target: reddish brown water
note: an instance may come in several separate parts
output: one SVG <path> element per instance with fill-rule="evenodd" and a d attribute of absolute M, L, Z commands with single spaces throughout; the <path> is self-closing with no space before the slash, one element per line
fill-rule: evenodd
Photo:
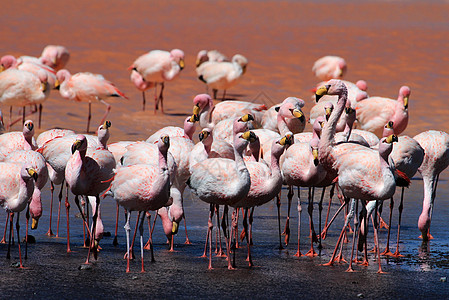
<path fill-rule="evenodd" d="M 145 139 L 155 130 L 168 125 L 181 126 L 185 115 L 192 112 L 192 98 L 206 89 L 196 77 L 194 67 L 197 52 L 202 49 L 218 49 L 230 57 L 236 53 L 244 54 L 250 62 L 243 80 L 228 92 L 236 99 L 274 104 L 291 95 L 306 99 L 305 113 L 311 108 L 310 91 L 317 81 L 311 72 L 313 62 L 321 56 L 332 54 L 344 57 L 348 64 L 347 81 L 367 80 L 369 95 L 396 98 L 401 85 L 409 85 L 412 90 L 409 109 L 410 121 L 405 134 L 412 135 L 430 129 L 449 131 L 449 110 L 447 106 L 449 69 L 449 3 L 442 1 L 409 2 L 363 1 L 332 1 L 317 3 L 310 1 L 104 1 L 31 1 L 15 0 L 2 3 L 2 35 L 0 53 L 5 54 L 38 56 L 46 44 L 65 45 L 72 52 L 67 68 L 73 73 L 84 71 L 102 74 L 129 96 L 130 100 L 110 100 L 112 108 L 109 118 L 112 122 L 111 141 Z M 416 224 L 422 197 L 422 183 L 414 180 L 413 195 L 404 226 L 407 260 L 396 261 L 388 270 L 392 273 L 386 277 L 377 277 L 374 267 L 358 276 L 343 274 L 344 267 L 329 272 L 318 264 L 323 261 L 296 260 L 272 250 L 276 242 L 276 222 L 259 221 L 267 230 L 257 237 L 256 262 L 264 266 L 253 271 L 206 273 L 206 261 L 196 259 L 201 253 L 207 210 L 203 202 L 187 202 L 186 209 L 191 218 L 195 248 L 182 247 L 173 257 L 161 249 L 160 264 L 150 266 L 148 275 L 132 279 L 124 274 L 125 264 L 120 258 L 124 250 L 122 234 L 120 251 L 106 246 L 92 276 L 76 270 L 85 251 L 69 256 L 54 251 L 64 251 L 63 241 L 45 238 L 48 204 L 39 231 L 35 233 L 39 243 L 32 250 L 31 273 L 37 280 L 11 269 L 8 273 L 8 289 L 2 289 L 4 295 L 16 295 L 13 289 L 25 286 L 14 278 L 33 283 L 25 295 L 43 297 L 54 296 L 52 286 L 68 292 L 67 297 L 96 297 L 116 295 L 163 295 L 170 298 L 181 296 L 209 296 L 255 295 L 261 298 L 283 295 L 292 298 L 303 292 L 309 297 L 315 297 L 319 291 L 334 297 L 354 297 L 360 292 L 370 296 L 403 298 L 410 294 L 423 296 L 428 292 L 418 286 L 431 286 L 433 295 L 448 293 L 447 283 L 439 283 L 439 278 L 447 273 L 447 237 L 444 216 L 449 207 L 444 202 L 447 193 L 447 181 L 439 184 L 439 212 L 435 211 L 432 226 L 440 239 L 434 243 L 430 257 L 418 255 L 419 242 Z M 186 67 L 175 81 L 166 84 L 165 95 L 166 115 L 153 115 L 151 102 L 153 90 L 147 92 L 147 111 L 141 112 L 141 95 L 130 82 L 127 67 L 140 55 L 152 49 L 168 49 L 179 48 L 186 52 Z M 70 128 L 82 133 L 86 127 L 87 104 L 67 102 L 54 90 L 44 106 L 42 131 L 54 127 Z M 113 231 L 114 204 L 109 200 L 104 207 L 107 231 Z M 104 111 L 102 103 L 94 103 L 91 130 L 97 125 Z M 262 215 L 273 216 L 275 211 L 272 205 L 261 211 Z M 416 270 L 430 270 L 442 264 L 443 268 L 423 275 Z M 335 239 L 327 245 L 326 255 L 330 255 Z M 74 276 L 73 282 L 64 280 L 66 275 Z M 80 232 L 75 232 L 75 242 L 79 242 Z M 346 285 L 342 291 L 336 281 Z M 164 286 L 171 286 L 174 291 L 167 291 Z M 164 247 L 161 236 L 159 248 Z M 7 118 L 8 109 L 2 108 Z M 309 241 L 304 239 L 304 250 Z"/>

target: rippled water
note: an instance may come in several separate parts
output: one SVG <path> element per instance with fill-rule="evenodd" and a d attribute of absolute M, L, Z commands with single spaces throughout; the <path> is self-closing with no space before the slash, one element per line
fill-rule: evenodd
<path fill-rule="evenodd" d="M 449 66 L 448 52 L 449 48 L 449 4 L 445 1 L 326 1 L 318 3 L 311 1 L 123 1 L 46 1 L 31 2 L 19 0 L 2 4 L 2 40 L 0 54 L 39 55 L 45 44 L 64 44 L 72 54 L 67 68 L 73 73 L 87 71 L 102 74 L 129 96 L 130 100 L 111 100 L 111 141 L 145 139 L 155 130 L 167 125 L 182 125 L 183 117 L 191 112 L 193 96 L 206 90 L 204 86 L 196 77 L 193 64 L 199 49 L 218 49 L 229 56 L 240 52 L 251 61 L 244 78 L 239 85 L 229 91 L 230 96 L 242 100 L 262 102 L 272 105 L 291 95 L 306 99 L 305 113 L 311 108 L 310 90 L 316 82 L 311 72 L 312 63 L 321 56 L 332 54 L 344 57 L 348 64 L 347 80 L 367 80 L 369 95 L 396 98 L 401 85 L 408 84 L 412 90 L 409 109 L 410 121 L 405 133 L 411 136 L 429 129 L 449 131 L 449 111 L 447 106 Z M 8 269 L 9 261 L 0 260 L 6 275 L 1 285 L 6 295 L 29 297 L 60 296 L 70 298 L 136 295 L 175 297 L 230 297 L 234 295 L 255 296 L 259 298 L 283 296 L 291 297 L 324 295 L 332 297 L 355 296 L 361 292 L 367 297 L 404 298 L 408 295 L 422 297 L 448 294 L 447 284 L 439 281 L 440 277 L 446 277 L 449 264 L 449 238 L 446 228 L 448 209 L 447 171 L 440 178 L 431 230 L 435 238 L 427 251 L 422 250 L 417 223 L 422 201 L 422 181 L 417 177 L 406 194 L 400 249 L 406 258 L 383 260 L 388 275 L 377 276 L 374 260 L 367 270 L 357 267 L 360 272 L 355 274 L 342 273 L 346 266 L 328 269 L 318 265 L 328 260 L 338 233 L 339 222 L 330 232 L 329 241 L 324 242 L 323 259 L 294 258 L 294 240 L 284 252 L 274 251 L 277 241 L 276 206 L 271 203 L 257 210 L 254 228 L 254 260 L 257 267 L 250 270 L 244 266 L 244 248 L 237 259 L 239 271 L 227 272 L 224 260 L 214 259 L 215 272 L 206 272 L 207 262 L 198 258 L 202 252 L 208 207 L 198 200 L 191 200 L 187 190 L 185 208 L 193 246 L 183 246 L 183 226 L 176 240 L 176 253 L 167 253 L 163 234 L 156 228 L 156 264 L 148 264 L 147 273 L 124 276 L 125 262 L 120 259 L 124 251 L 124 236 L 121 227 L 118 248 L 111 246 L 112 238 L 105 237 L 99 261 L 92 271 L 81 272 L 76 269 L 87 252 L 78 248 L 76 254 L 64 255 L 64 240 L 44 237 L 48 224 L 49 190 L 45 191 L 44 215 L 35 236 L 38 243 L 29 247 L 30 257 L 26 263 L 32 269 L 24 272 Z M 182 48 L 186 54 L 186 67 L 177 80 L 166 84 L 165 95 L 166 115 L 153 115 L 151 108 L 145 112 L 141 112 L 141 95 L 130 82 L 127 68 L 136 57 L 152 49 L 167 49 Z M 81 132 L 85 129 L 88 105 L 64 101 L 55 90 L 44 105 L 43 128 L 38 132 L 55 127 L 69 128 Z M 102 204 L 106 231 L 113 231 L 116 204 L 107 197 Z M 74 249 L 81 241 L 79 221 L 71 219 Z M 302 222 L 302 250 L 306 251 L 308 243 L 306 213 L 304 208 Z M 92 126 L 98 123 L 104 111 L 103 104 L 94 103 Z M 296 236 L 296 213 L 292 208 L 292 241 Z M 54 294 L 57 288 L 71 293 L 66 295 Z M 282 215 L 286 215 L 286 202 L 283 198 Z M 384 245 L 386 234 L 384 230 L 379 238 Z M 384 217 L 388 215 L 388 203 L 384 207 Z M 0 247 L 0 256 L 6 252 L 6 247 Z M 19 287 L 25 294 L 14 294 Z M 397 208 L 392 225 L 397 223 Z M 149 90 L 147 99 L 151 99 L 153 92 Z M 9 111 L 3 107 L 6 120 Z M 137 261 L 131 268 L 138 270 Z"/>

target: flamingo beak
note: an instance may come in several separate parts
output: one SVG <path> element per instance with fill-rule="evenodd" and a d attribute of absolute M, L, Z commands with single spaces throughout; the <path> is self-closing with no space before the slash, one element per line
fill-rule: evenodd
<path fill-rule="evenodd" d="M 203 140 L 209 136 L 209 133 L 206 131 L 201 131 L 199 134 L 199 140 L 201 141 Z"/>
<path fill-rule="evenodd" d="M 290 110 L 292 114 L 295 118 L 297 118 L 301 120 L 304 120 L 305 119 L 304 114 L 301 110 L 295 108 Z"/>
<path fill-rule="evenodd" d="M 31 122 L 30 122 L 26 124 L 26 128 L 27 127 L 29 131 L 32 131 L 34 127 L 34 124 Z"/>
<path fill-rule="evenodd" d="M 189 120 L 189 122 L 194 123 L 198 121 L 199 121 L 199 119 L 198 115 L 192 115 Z"/>
<path fill-rule="evenodd" d="M 316 90 L 315 94 L 316 98 L 316 102 L 318 102 L 321 97 L 325 95 L 327 95 L 328 91 L 328 86 L 324 85 L 322 86 L 321 86 Z"/>
<path fill-rule="evenodd" d="M 312 149 L 312 153 L 313 157 L 314 165 L 317 166 L 319 162 L 318 157 L 318 150 L 316 149 Z"/>
<path fill-rule="evenodd" d="M 111 121 L 107 120 L 108 121 L 104 121 L 106 122 L 102 125 L 107 129 L 111 127 Z"/>
<path fill-rule="evenodd" d="M 31 229 L 34 230 L 38 228 L 38 219 L 36 218 L 32 218 L 32 222 Z"/>
<path fill-rule="evenodd" d="M 326 120 L 328 120 L 332 112 L 332 109 L 330 108 L 326 108 L 325 110 L 325 114 Z"/>
<path fill-rule="evenodd" d="M 60 84 L 59 80 L 56 80 L 55 82 L 54 89 L 59 90 L 60 88 Z"/>
<path fill-rule="evenodd" d="M 254 121 L 254 117 L 250 114 L 247 114 L 243 116 L 238 120 L 244 122 Z"/>
<path fill-rule="evenodd" d="M 404 97 L 404 108 L 407 109 L 408 109 L 408 97 Z"/>
<path fill-rule="evenodd" d="M 179 225 L 177 222 L 173 221 L 172 228 L 172 234 L 177 234 Z"/>
<path fill-rule="evenodd" d="M 36 171 L 32 168 L 29 168 L 27 171 L 30 176 L 36 181 L 38 177 L 38 175 Z"/>
<path fill-rule="evenodd" d="M 72 154 L 77 150 L 80 148 L 82 141 L 80 140 L 76 140 L 72 145 L 71 150 Z"/>
<path fill-rule="evenodd" d="M 198 67 L 199 66 L 201 62 L 200 59 L 197 59 L 196 62 L 196 67 Z"/>
<path fill-rule="evenodd" d="M 201 109 L 197 103 L 193 108 L 193 115 L 199 116 L 199 112 L 200 114 Z"/>
<path fill-rule="evenodd" d="M 185 65 L 185 63 L 183 59 L 180 59 L 179 64 L 181 70 L 184 69 Z"/>
<path fill-rule="evenodd" d="M 398 142 L 398 137 L 395 135 L 393 134 L 389 136 L 385 139 L 385 142 L 390 144 L 394 142 Z"/>
<path fill-rule="evenodd" d="M 0 72 L 1 72 L 5 71 L 5 67 L 2 65 L 0 65 Z"/>

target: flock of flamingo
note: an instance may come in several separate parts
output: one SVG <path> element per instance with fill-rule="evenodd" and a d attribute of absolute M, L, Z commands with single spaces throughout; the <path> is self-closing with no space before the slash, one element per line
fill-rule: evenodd
<path fill-rule="evenodd" d="M 10 254 L 14 214 L 21 269 L 22 263 L 19 230 L 19 214 L 26 209 L 28 234 L 28 215 L 32 218 L 31 228 L 35 229 L 42 214 L 41 192 L 49 179 L 51 190 L 51 206 L 48 235 L 52 237 L 52 210 L 55 185 L 60 185 L 57 230 L 58 237 L 64 184 L 67 221 L 67 252 L 71 252 L 69 225 L 69 189 L 75 197 L 74 201 L 82 216 L 85 245 L 88 249 L 87 264 L 98 255 L 98 247 L 104 231 L 101 215 L 100 197 L 112 196 L 117 202 L 117 222 L 120 206 L 124 207 L 126 216 L 127 258 L 126 272 L 130 272 L 130 261 L 137 229 L 140 233 L 141 271 L 144 272 L 144 248 L 152 250 L 150 211 L 157 211 L 172 251 L 174 246 L 173 240 L 183 218 L 186 232 L 186 243 L 189 243 L 182 196 L 187 186 L 195 196 L 210 205 L 204 257 L 209 249 L 209 269 L 212 269 L 212 244 L 215 214 L 217 223 L 215 254 L 227 257 L 228 269 L 235 269 L 235 247 L 239 239 L 247 241 L 247 261 L 251 267 L 252 224 L 254 208 L 276 199 L 279 218 L 280 194 L 283 186 L 288 186 L 288 215 L 297 186 L 298 235 L 296 256 L 302 256 L 300 245 L 301 205 L 299 187 L 308 187 L 308 210 L 311 248 L 305 255 L 315 257 L 314 243 L 321 243 L 338 214 L 344 210 L 344 224 L 328 265 L 342 260 L 342 242 L 352 231 L 352 248 L 348 271 L 353 271 L 353 262 L 368 265 L 367 242 L 368 221 L 372 220 L 378 269 L 382 273 L 380 255 L 399 256 L 399 239 L 404 190 L 417 171 L 421 173 L 424 184 L 423 209 L 418 222 L 423 240 L 432 239 L 429 230 L 439 174 L 449 165 L 449 135 L 441 131 L 429 130 L 412 137 L 400 134 L 407 128 L 410 88 L 402 85 L 397 99 L 368 96 L 366 81 L 350 82 L 342 79 L 347 69 L 345 59 L 334 56 L 326 56 L 316 61 L 312 70 L 321 82 L 314 88 L 316 101 L 307 119 L 303 111 L 305 101 L 292 96 L 269 108 L 263 104 L 225 100 L 226 90 L 237 84 L 245 72 L 249 60 L 237 53 L 231 60 L 216 50 L 199 52 L 196 64 L 197 77 L 213 91 L 213 98 L 207 93 L 194 96 L 192 115 L 186 118 L 182 127 L 171 126 L 160 129 L 144 141 L 122 141 L 108 144 L 111 122 L 106 120 L 111 106 L 104 100 L 110 97 L 127 97 L 116 87 L 100 75 L 89 73 L 72 74 L 64 68 L 71 56 L 64 46 L 47 46 L 39 57 L 5 55 L 1 58 L 0 89 L 0 104 L 12 107 L 22 107 L 23 132 L 6 132 L 0 135 L 0 202 L 7 213 L 3 242 L 6 238 L 9 224 L 8 259 Z M 65 99 L 90 103 L 87 127 L 89 133 L 92 101 L 101 101 L 107 108 L 96 135 L 79 134 L 67 129 L 53 129 L 42 132 L 35 140 L 33 122 L 26 119 L 25 106 L 33 107 L 32 113 L 39 111 L 39 127 L 41 122 L 42 105 L 53 88 Z M 175 49 L 170 51 L 153 50 L 137 58 L 129 68 L 131 81 L 141 91 L 145 110 L 145 91 L 154 87 L 154 110 L 163 109 L 164 82 L 174 80 L 185 66 L 183 50 Z M 390 199 L 389 225 L 392 219 L 395 190 L 401 186 L 396 253 L 389 251 L 390 225 L 386 249 L 381 254 L 377 231 L 384 222 L 380 214 L 383 200 Z M 329 208 L 334 194 L 338 196 L 340 206 L 330 221 L 328 209 L 325 225 L 321 229 L 324 191 L 330 187 Z M 317 235 L 312 217 L 314 192 L 317 187 L 323 188 L 319 204 L 319 231 Z M 150 239 L 144 247 L 143 230 L 146 215 L 150 229 Z M 130 216 L 133 211 L 138 212 L 135 231 L 131 240 Z M 289 216 L 284 231 L 285 243 L 289 242 L 290 233 Z M 353 259 L 356 245 L 358 251 L 364 251 L 364 260 Z M 243 230 L 239 235 L 238 222 L 240 209 L 243 213 Z M 197 144 L 193 139 L 198 123 L 201 128 Z M 214 102 L 218 90 L 223 90 L 223 100 Z M 312 123 L 313 132 L 304 132 L 306 122 Z M 221 230 L 225 236 L 226 254 L 222 249 Z M 234 208 L 230 224 L 227 216 L 230 207 Z M 92 210 L 92 220 L 89 226 L 89 206 Z M 279 219 L 279 241 L 281 247 L 281 228 Z M 114 245 L 118 239 L 116 222 Z M 0 129 L 5 132 L 2 115 Z M 10 118 L 8 128 L 15 122 Z M 224 209 L 220 218 L 220 205 Z"/>

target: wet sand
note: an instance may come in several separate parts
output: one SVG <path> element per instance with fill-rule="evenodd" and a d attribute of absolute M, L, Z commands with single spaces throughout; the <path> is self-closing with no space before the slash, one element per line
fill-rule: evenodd
<path fill-rule="evenodd" d="M 202 49 L 218 49 L 230 57 L 236 53 L 244 54 L 250 62 L 243 80 L 228 92 L 229 98 L 264 103 L 270 106 L 290 96 L 306 99 L 306 115 L 312 105 L 310 89 L 317 83 L 311 72 L 312 63 L 321 56 L 332 54 L 344 57 L 348 64 L 347 81 L 367 80 L 369 95 L 396 98 L 401 85 L 407 84 L 412 88 L 409 110 L 411 120 L 404 134 L 412 136 L 429 129 L 449 131 L 449 113 L 446 99 L 449 92 L 448 74 L 449 25 L 447 19 L 449 4 L 442 1 L 419 2 L 349 1 L 328 1 L 317 3 L 310 1 L 176 1 L 80 1 L 66 2 L 46 1 L 32 2 L 19 0 L 3 4 L 1 54 L 38 56 L 46 44 L 62 44 L 70 50 L 71 58 L 67 67 L 73 73 L 84 71 L 102 74 L 129 96 L 130 100 L 111 100 L 111 141 L 145 139 L 156 130 L 167 125 L 182 126 L 183 119 L 192 111 L 192 98 L 206 89 L 195 75 L 194 64 L 197 52 Z M 276 251 L 277 237 L 276 207 L 273 202 L 255 211 L 253 260 L 257 266 L 249 270 L 244 261 L 246 249 L 238 249 L 237 262 L 238 270 L 228 272 L 224 259 L 214 258 L 214 271 L 207 271 L 207 261 L 200 258 L 204 241 L 208 211 L 207 205 L 190 197 L 190 192 L 186 191 L 185 206 L 189 232 L 193 245 L 184 246 L 183 225 L 176 239 L 176 253 L 168 253 L 159 222 L 155 232 L 155 249 L 156 263 L 151 264 L 146 250 L 147 273 L 139 274 L 139 261 L 132 262 L 132 274 L 125 274 L 123 218 L 121 214 L 118 247 L 112 247 L 112 237 L 105 237 L 101 243 L 103 249 L 91 270 L 77 270 L 88 251 L 79 247 L 82 243 L 81 220 L 73 218 L 76 210 L 71 196 L 72 247 L 76 252 L 66 255 L 64 238 L 48 238 L 49 190 L 44 191 L 44 213 L 37 231 L 32 232 L 38 243 L 29 246 L 29 258 L 24 262 L 29 269 L 21 271 L 8 266 L 17 260 L 17 245 L 13 247 L 12 260 L 0 259 L 3 274 L 0 285 L 3 297 L 28 298 L 86 298 L 144 296 L 155 298 L 229 298 L 237 296 L 261 298 L 287 297 L 291 298 L 306 297 L 356 298 L 359 293 L 368 298 L 441 298 L 449 294 L 449 285 L 439 279 L 448 275 L 449 238 L 446 217 L 449 213 L 447 175 L 445 171 L 440 178 L 431 230 L 436 239 L 422 250 L 417 224 L 422 202 L 422 181 L 417 177 L 407 191 L 400 245 L 405 258 L 382 260 L 387 274 L 377 275 L 375 261 L 371 260 L 369 268 L 355 267 L 359 272 L 352 274 L 345 273 L 346 265 L 327 268 L 319 265 L 329 259 L 341 224 L 337 223 L 331 230 L 325 243 L 322 258 L 295 258 L 296 219 L 294 205 L 292 209 L 292 239 L 287 251 Z M 141 112 L 141 95 L 130 82 L 127 67 L 140 55 L 152 49 L 165 49 L 182 48 L 186 54 L 186 67 L 175 81 L 166 84 L 165 95 L 166 115 L 152 113 L 152 90 L 147 92 L 147 111 Z M 44 107 L 42 131 L 54 127 L 69 128 L 82 133 L 86 127 L 87 104 L 67 102 L 54 90 Z M 115 205 L 110 197 L 101 202 L 106 231 L 114 231 Z M 306 208 L 303 202 L 301 249 L 306 252 L 308 248 Z M 94 103 L 91 131 L 100 120 L 105 108 L 101 103 Z M 283 221 L 286 215 L 286 199 L 282 198 Z M 61 236 L 65 237 L 65 217 L 62 217 Z M 386 231 L 382 231 L 379 241 L 385 246 Z M 0 249 L 0 257 L 5 257 L 7 248 L 4 244 Z M 393 229 L 397 223 L 397 211 L 395 207 Z M 384 207 L 384 217 L 388 215 L 388 203 Z M 4 224 L 4 214 L 0 214 L 0 224 Z M 2 107 L 7 120 L 8 109 Z"/>

